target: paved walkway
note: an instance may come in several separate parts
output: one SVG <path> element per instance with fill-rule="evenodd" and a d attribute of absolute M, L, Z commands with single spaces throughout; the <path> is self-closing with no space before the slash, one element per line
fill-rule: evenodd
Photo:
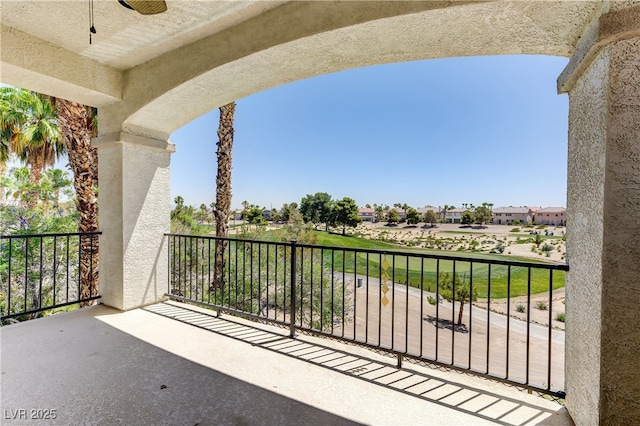
<path fill-rule="evenodd" d="M 410 364 L 397 371 L 394 359 L 357 347 L 301 334 L 295 341 L 286 337 L 288 330 L 249 322 L 226 315 L 217 319 L 208 311 L 183 304 L 168 302 L 126 312 L 122 312 L 101 306 L 0 328 L 2 381 L 0 385 L 2 424 L 152 424 L 165 425 L 254 424 L 258 425 L 341 424 L 423 424 L 427 425 L 520 424 L 572 425 L 571 421 L 563 408 L 555 403 L 482 378 Z M 56 420 L 41 421 L 31 420 L 31 414 L 44 415 L 46 410 L 55 410 Z"/>

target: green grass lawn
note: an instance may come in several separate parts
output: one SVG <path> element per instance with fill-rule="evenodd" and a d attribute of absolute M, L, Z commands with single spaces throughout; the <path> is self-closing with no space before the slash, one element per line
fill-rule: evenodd
<path fill-rule="evenodd" d="M 535 235 L 530 234 L 518 233 L 510 233 L 509 236 L 512 237 L 521 237 L 521 239 L 531 239 L 535 238 Z M 560 240 L 564 237 L 562 235 L 544 236 L 546 235 L 542 234 L 540 235 L 542 239 Z"/>
<path fill-rule="evenodd" d="M 441 230 L 443 231 L 438 231 L 438 233 L 461 234 L 472 234 L 483 235 L 487 235 L 487 232 L 477 231 L 465 231 L 445 230 Z"/>
<path fill-rule="evenodd" d="M 385 273 L 381 266 L 385 259 L 391 265 L 386 272 L 392 282 L 403 283 L 407 281 L 407 270 L 409 285 L 435 292 L 437 276 L 439 272 L 453 273 L 454 261 L 422 258 L 415 255 L 426 254 L 444 255 L 454 257 L 495 260 L 512 260 L 543 264 L 543 261 L 494 254 L 442 251 L 412 248 L 408 249 L 394 244 L 362 238 L 317 231 L 317 245 L 343 247 L 347 250 L 315 252 L 315 256 L 323 256 L 323 263 L 330 267 L 332 262 L 335 270 L 378 278 Z M 486 298 L 490 287 L 492 298 L 507 298 L 509 283 L 509 267 L 505 265 L 490 265 L 482 263 L 474 263 L 461 260 L 455 262 L 456 273 L 467 282 L 472 278 L 474 289 L 477 289 L 479 297 Z M 528 291 L 528 267 L 510 266 L 510 293 L 512 297 L 526 295 Z M 549 270 L 535 268 L 531 268 L 530 286 L 532 294 L 549 291 Z M 565 286 L 565 271 L 553 271 L 552 288 L 556 289 Z M 348 250 L 350 248 L 396 251 L 404 254 L 356 253 Z M 266 232 L 263 237 L 267 240 L 277 240 L 280 230 Z"/>

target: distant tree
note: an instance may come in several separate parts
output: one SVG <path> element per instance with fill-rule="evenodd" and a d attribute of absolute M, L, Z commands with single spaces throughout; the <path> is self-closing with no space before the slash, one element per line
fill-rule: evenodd
<path fill-rule="evenodd" d="M 470 284 L 466 279 L 466 275 L 461 278 L 459 273 L 455 273 L 455 285 L 454 282 L 454 277 L 452 274 L 440 272 L 439 277 L 439 296 L 450 302 L 454 301 L 459 303 L 460 306 L 458 316 L 457 325 L 461 325 L 462 321 L 464 306 L 465 303 L 470 303 L 477 300 L 478 296 L 476 287 L 473 289 L 473 293 L 471 295 Z M 435 299 L 429 299 L 429 304 L 435 304 Z"/>
<path fill-rule="evenodd" d="M 492 217 L 492 213 L 490 209 L 485 205 L 481 206 L 476 207 L 473 213 L 475 223 L 483 225 L 486 223 L 490 222 L 490 221 Z"/>
<path fill-rule="evenodd" d="M 205 222 L 209 222 L 209 217 L 210 219 L 208 208 L 206 204 L 201 204 L 198 210 L 195 215 L 196 220 L 201 224 Z"/>
<path fill-rule="evenodd" d="M 424 214 L 423 218 L 423 222 L 428 223 L 432 226 L 438 221 L 438 217 L 434 210 L 429 210 Z"/>
<path fill-rule="evenodd" d="M 295 205 L 296 209 L 291 209 L 289 213 L 289 218 L 279 239 L 281 241 L 289 242 L 295 239 L 298 243 L 309 244 L 317 244 L 317 233 L 312 228 L 310 223 L 305 224 L 301 214 L 297 208 L 297 203 L 292 203 L 287 206 Z"/>
<path fill-rule="evenodd" d="M 544 240 L 540 234 L 536 233 L 534 236 L 534 243 L 538 249 L 540 245 Z"/>
<path fill-rule="evenodd" d="M 442 215 L 442 222 L 445 223 L 446 223 L 446 216 L 447 212 L 452 210 L 456 208 L 454 205 L 447 205 L 445 204 L 441 213 Z"/>
<path fill-rule="evenodd" d="M 449 208 L 449 207 L 446 203 L 443 208 L 440 210 L 441 218 L 441 222 L 444 223 L 446 222 L 446 214 Z"/>
<path fill-rule="evenodd" d="M 271 213 L 271 221 L 274 222 L 280 222 L 282 219 L 281 214 L 276 208 L 272 208 Z"/>
<path fill-rule="evenodd" d="M 463 212 L 461 216 L 461 223 L 464 224 L 472 224 L 474 221 L 474 216 L 472 212 L 468 210 L 467 210 Z"/>
<path fill-rule="evenodd" d="M 73 191 L 69 191 L 68 187 L 74 182 L 69 179 L 67 172 L 63 170 L 54 168 L 45 170 L 40 181 L 40 197 L 43 203 L 43 209 L 45 214 L 47 213 L 49 201 L 53 201 L 53 208 L 58 210 L 61 191 L 70 198 L 73 194 Z"/>
<path fill-rule="evenodd" d="M 333 213 L 331 217 L 331 225 L 337 226 L 342 225 L 342 234 L 345 235 L 346 229 L 347 226 L 354 227 L 358 225 L 362 220 L 358 215 L 358 207 L 354 200 L 348 197 L 344 197 L 344 198 L 335 202 L 333 206 Z"/>
<path fill-rule="evenodd" d="M 377 222 L 383 221 L 385 217 L 384 216 L 384 210 L 382 205 L 378 205 L 374 204 L 374 220 Z"/>
<path fill-rule="evenodd" d="M 243 213 L 243 218 L 247 223 L 255 225 L 262 225 L 266 224 L 266 220 L 263 215 L 264 208 L 257 205 L 247 204 Z"/>
<path fill-rule="evenodd" d="M 406 219 L 408 224 L 413 225 L 420 223 L 421 219 L 421 215 L 417 212 L 417 210 L 411 207 L 409 207 L 406 212 Z"/>
<path fill-rule="evenodd" d="M 282 205 L 281 212 L 281 221 L 285 222 L 289 222 L 294 212 L 298 212 L 299 214 L 298 205 L 295 201 L 291 203 L 287 204 L 286 203 Z"/>
<path fill-rule="evenodd" d="M 386 221 L 390 224 L 394 224 L 399 222 L 400 218 L 399 214 L 396 209 L 389 209 L 386 216 Z"/>
<path fill-rule="evenodd" d="M 320 223 L 324 223 L 328 230 L 328 225 L 331 218 L 332 210 L 332 200 L 330 194 L 319 192 L 313 195 L 309 194 L 301 200 L 300 208 L 299 209 L 304 219 L 305 223 L 312 223 L 315 229 Z"/>
<path fill-rule="evenodd" d="M 403 220 L 407 220 L 407 212 L 409 208 L 412 208 L 406 203 L 394 203 L 394 207 L 397 209 L 402 209 L 404 213 L 404 217 Z"/>
<path fill-rule="evenodd" d="M 179 234 L 199 234 L 204 232 L 202 227 L 195 218 L 196 211 L 193 206 L 185 205 L 183 197 L 178 196 L 174 199 L 175 207 L 170 213 L 171 223 L 171 232 Z"/>
<path fill-rule="evenodd" d="M 371 207 L 371 205 L 370 204 L 366 204 L 365 207 L 370 209 Z"/>

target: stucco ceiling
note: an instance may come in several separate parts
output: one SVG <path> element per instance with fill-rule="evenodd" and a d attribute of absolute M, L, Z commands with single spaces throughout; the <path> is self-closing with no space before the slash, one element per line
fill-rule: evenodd
<path fill-rule="evenodd" d="M 97 31 L 89 45 L 89 0 L 1 0 L 2 25 L 11 27 L 114 68 L 125 69 L 133 67 L 157 56 L 232 26 L 279 5 L 284 1 L 255 1 L 167 0 L 168 9 L 165 13 L 145 16 L 121 6 L 117 0 L 93 0 L 94 24 Z"/>
<path fill-rule="evenodd" d="M 94 22 L 97 32 L 89 45 L 89 0 L 2 0 L 1 81 L 103 108 L 102 128 L 111 133 L 124 129 L 130 133 L 162 139 L 183 124 L 225 103 L 290 81 L 366 65 L 453 56 L 509 54 L 539 54 L 571 56 L 590 25 L 610 5 L 607 0 L 541 0 L 341 1 L 235 1 L 167 0 L 168 11 L 158 15 L 145 16 L 124 8 L 115 0 L 94 0 Z"/>

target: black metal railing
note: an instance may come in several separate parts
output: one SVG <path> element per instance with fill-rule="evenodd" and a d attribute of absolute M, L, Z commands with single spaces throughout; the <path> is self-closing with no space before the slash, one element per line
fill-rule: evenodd
<path fill-rule="evenodd" d="M 302 244 L 167 234 L 169 241 L 169 285 L 167 295 L 176 300 L 193 302 L 206 306 L 288 326 L 292 338 L 297 330 L 321 334 L 398 354 L 399 367 L 404 356 L 484 375 L 558 397 L 564 396 L 564 331 L 559 329 L 564 319 L 553 315 L 561 303 L 554 296 L 554 290 L 564 288 L 566 265 L 515 261 L 398 251 L 369 250 Z M 215 253 L 221 254 L 222 267 L 216 270 Z"/>
<path fill-rule="evenodd" d="M 39 317 L 43 312 L 76 304 L 85 304 L 101 297 L 97 292 L 99 231 L 92 233 L 68 233 L 0 236 L 0 319 L 3 323 L 8 319 L 23 320 Z"/>

